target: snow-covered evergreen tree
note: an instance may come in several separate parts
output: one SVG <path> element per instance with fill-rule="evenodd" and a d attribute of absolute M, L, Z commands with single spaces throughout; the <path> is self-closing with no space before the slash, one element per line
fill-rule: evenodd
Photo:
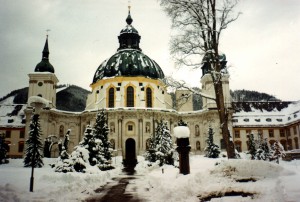
<path fill-rule="evenodd" d="M 220 153 L 220 149 L 218 145 L 215 144 L 213 138 L 214 132 L 211 126 L 209 126 L 208 132 L 208 136 L 206 140 L 206 143 L 207 145 L 204 151 L 205 151 L 205 156 L 209 158 L 218 158 Z"/>
<path fill-rule="evenodd" d="M 154 142 L 155 148 L 156 160 L 158 160 L 160 166 L 167 164 L 174 165 L 173 153 L 174 151 L 173 147 L 172 138 L 166 122 L 164 122 L 161 120 L 158 124 L 156 130 Z"/>
<path fill-rule="evenodd" d="M 271 159 L 277 160 L 276 161 L 276 163 L 280 164 L 279 163 L 279 158 L 283 156 L 284 154 L 284 148 L 278 140 L 276 140 L 274 144 L 272 146 L 272 152 Z"/>
<path fill-rule="evenodd" d="M 256 155 L 256 144 L 254 139 L 254 135 L 253 134 L 250 134 L 246 137 L 248 137 L 248 154 L 252 155 L 251 156 L 251 159 L 254 160 Z"/>
<path fill-rule="evenodd" d="M 90 150 L 94 147 L 94 143 L 93 132 L 92 128 L 88 125 L 85 130 L 83 140 L 75 147 L 73 152 L 72 152 L 70 156 L 65 149 L 65 144 L 61 142 L 59 145 L 61 145 L 61 151 L 58 160 L 55 165 L 55 171 L 58 172 L 74 172 L 72 171 L 81 172 L 85 172 L 85 170 L 89 165 L 90 167 L 90 160 L 94 158 L 90 156 Z M 67 137 L 64 142 L 68 141 L 68 137 Z M 69 134 L 67 133 L 66 137 Z"/>
<path fill-rule="evenodd" d="M 267 138 L 265 139 L 263 139 L 261 135 L 259 135 L 257 143 L 258 144 L 258 148 L 256 152 L 255 159 L 260 160 L 269 160 L 270 156 L 271 156 L 270 151 L 268 144 Z"/>
<path fill-rule="evenodd" d="M 148 141 L 149 141 L 148 144 L 148 148 L 144 156 L 145 156 L 145 160 L 149 161 L 150 162 L 155 162 L 156 160 L 155 143 L 154 145 L 155 139 L 154 140 L 155 136 L 153 135 L 151 135 Z"/>
<path fill-rule="evenodd" d="M 29 137 L 26 141 L 26 148 L 24 160 L 24 167 L 29 167 L 33 165 L 35 167 L 41 167 L 44 165 L 43 162 L 43 154 L 42 156 L 43 151 L 43 147 L 41 139 L 41 132 L 39 120 L 39 116 L 38 114 L 34 114 L 32 117 L 31 122 L 29 128 Z"/>
<path fill-rule="evenodd" d="M 149 145 L 148 149 L 145 154 L 145 159 L 151 162 L 157 162 L 157 160 L 160 166 L 161 166 L 165 164 L 174 165 L 174 155 L 175 157 L 174 152 L 175 152 L 173 148 L 172 138 L 170 134 L 170 132 L 167 126 L 167 123 L 165 123 L 161 120 L 158 124 L 155 131 L 155 135 L 152 135 L 149 140 Z"/>
<path fill-rule="evenodd" d="M 94 127 L 94 135 L 95 143 L 98 145 L 94 148 L 96 149 L 92 152 L 96 152 L 95 157 L 97 162 L 97 166 L 102 170 L 106 170 L 114 168 L 111 166 L 112 152 L 111 144 L 108 139 L 109 130 L 107 124 L 107 119 L 106 115 L 102 109 L 101 111 L 97 113 L 96 120 Z"/>
<path fill-rule="evenodd" d="M 93 136 L 93 132 L 92 128 L 88 125 L 85 130 L 83 139 L 71 154 L 71 158 L 73 161 L 73 163 L 75 171 L 80 172 L 85 172 L 85 169 L 90 165 L 95 165 L 96 163 L 96 161 L 94 153 L 90 153 L 90 151 L 92 151 L 96 144 Z"/>
<path fill-rule="evenodd" d="M 5 142 L 5 134 L 0 134 L 0 164 L 8 163 L 9 162 L 6 158 L 6 155 L 9 147 Z"/>
<path fill-rule="evenodd" d="M 62 143 L 61 139 L 58 144 L 59 150 L 59 156 L 57 162 L 55 166 L 55 171 L 58 172 L 73 172 L 74 169 L 73 168 L 74 164 L 72 159 L 70 158 L 71 156 L 68 152 L 68 147 L 69 139 L 70 129 L 69 129 L 66 134 Z"/>

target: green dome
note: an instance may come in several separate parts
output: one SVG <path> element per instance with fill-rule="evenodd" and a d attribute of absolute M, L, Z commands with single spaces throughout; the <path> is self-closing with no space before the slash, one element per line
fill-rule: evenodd
<path fill-rule="evenodd" d="M 54 68 L 50 63 L 48 59 L 44 58 L 43 58 L 41 62 L 36 65 L 35 72 L 49 72 L 54 73 Z"/>
<path fill-rule="evenodd" d="M 158 64 L 140 51 L 136 49 L 122 49 L 101 64 L 96 71 L 93 79 L 93 83 L 104 78 L 110 77 L 123 76 L 141 76 L 156 79 L 164 79 L 164 74 L 162 70 Z"/>

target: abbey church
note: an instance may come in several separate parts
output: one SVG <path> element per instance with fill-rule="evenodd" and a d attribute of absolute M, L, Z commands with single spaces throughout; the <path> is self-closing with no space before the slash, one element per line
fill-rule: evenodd
<path fill-rule="evenodd" d="M 48 37 L 44 47 L 42 60 L 36 67 L 33 73 L 29 74 L 29 97 L 38 95 L 50 101 L 50 105 L 41 112 L 40 121 L 42 130 L 45 137 L 50 136 L 57 136 L 57 138 L 62 138 L 68 129 L 71 129 L 70 138 L 70 150 L 79 143 L 83 137 L 84 131 L 87 125 L 94 125 L 96 114 L 99 109 L 105 109 L 108 117 L 108 125 L 110 130 L 109 139 L 118 155 L 122 155 L 125 159 L 128 152 L 140 155 L 144 153 L 147 148 L 147 141 L 154 132 L 158 121 L 163 120 L 167 122 L 172 135 L 172 130 L 181 119 L 188 123 L 192 134 L 191 141 L 192 150 L 202 151 L 205 146 L 205 135 L 209 125 L 213 126 L 217 135 L 215 139 L 219 143 L 221 139 L 217 112 L 215 109 L 215 104 L 208 100 L 204 99 L 204 110 L 193 112 L 192 100 L 190 99 L 177 110 L 173 109 L 173 105 L 171 95 L 167 93 L 166 85 L 163 80 L 165 76 L 161 67 L 153 60 L 143 52 L 140 46 L 140 41 L 141 37 L 136 29 L 132 26 L 133 21 L 129 12 L 126 22 L 126 26 L 120 32 L 118 37 L 119 47 L 116 52 L 108 59 L 102 62 L 96 70 L 90 86 L 91 92 L 87 98 L 85 111 L 78 113 L 56 110 L 56 86 L 58 82 L 54 67 L 50 64 L 49 60 Z M 210 76 L 208 74 L 202 76 L 202 89 L 206 89 L 206 94 L 214 94 Z M 228 103 L 230 102 L 228 77 L 225 77 L 223 85 L 225 86 L 224 90 Z M 26 131 L 28 131 L 32 109 L 27 107 L 26 114 Z M 175 92 L 177 97 L 185 93 L 184 91 Z M 53 148 L 52 155 L 58 156 L 57 150 Z"/>
<path fill-rule="evenodd" d="M 165 76 L 162 68 L 152 59 L 143 52 L 140 43 L 141 35 L 132 25 L 133 21 L 129 11 L 125 27 L 120 32 L 118 38 L 119 47 L 115 53 L 96 68 L 94 76 L 91 80 L 90 89 L 91 93 L 87 97 L 85 110 L 81 112 L 69 112 L 56 109 L 56 87 L 59 81 L 55 74 L 55 70 L 49 60 L 48 36 L 42 53 L 42 61 L 36 65 L 34 72 L 29 74 L 29 84 L 28 99 L 32 96 L 39 96 L 49 101 L 49 105 L 40 112 L 40 121 L 43 138 L 52 137 L 54 142 L 62 138 L 70 128 L 70 152 L 82 140 L 85 129 L 88 125 L 94 125 L 97 112 L 103 108 L 107 114 L 109 131 L 109 138 L 116 155 L 122 155 L 124 159 L 134 156 L 142 155 L 148 147 L 148 140 L 155 131 L 158 121 L 163 120 L 167 122 L 171 135 L 179 120 L 187 122 L 191 133 L 190 137 L 191 153 L 202 154 L 206 145 L 207 132 L 210 125 L 215 130 L 214 141 L 223 149 L 223 143 L 216 105 L 213 100 L 202 97 L 203 107 L 200 111 L 193 111 L 192 97 L 188 99 L 183 104 L 175 109 L 172 97 L 167 91 L 164 81 Z M 299 148 L 300 122 L 300 102 L 232 102 L 230 95 L 229 80 L 229 75 L 225 73 L 222 80 L 225 99 L 225 103 L 231 111 L 229 128 L 237 151 L 248 151 L 247 140 L 247 134 L 259 134 L 268 139 L 271 145 L 276 139 L 280 141 L 287 150 Z M 202 69 L 201 82 L 202 93 L 214 97 L 214 89 L 211 77 L 204 62 Z M 19 127 L 25 127 L 25 139 L 27 139 L 30 120 L 33 111 L 32 107 L 28 106 L 24 111 L 26 119 Z M 176 90 L 175 95 L 177 100 L 188 92 L 183 90 Z M 54 146 L 51 152 L 51 157 L 58 157 L 58 147 Z M 224 54 L 222 60 L 226 66 L 226 58 Z M 17 156 L 22 154 L 19 148 L 19 153 L 11 154 Z M 7 141 L 12 141 L 8 137 Z"/>

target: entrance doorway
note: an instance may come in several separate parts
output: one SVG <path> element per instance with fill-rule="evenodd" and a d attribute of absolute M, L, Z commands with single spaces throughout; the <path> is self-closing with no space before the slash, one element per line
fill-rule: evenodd
<path fill-rule="evenodd" d="M 127 167 L 135 167 L 136 163 L 137 165 L 136 152 L 136 144 L 134 139 L 130 138 L 126 140 L 125 145 L 125 153 L 124 166 Z"/>

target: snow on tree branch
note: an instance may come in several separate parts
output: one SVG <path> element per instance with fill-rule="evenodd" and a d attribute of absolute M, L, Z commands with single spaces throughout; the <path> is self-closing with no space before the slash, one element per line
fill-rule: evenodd
<path fill-rule="evenodd" d="M 186 98 L 187 98 L 193 94 L 200 95 L 203 97 L 213 100 L 215 100 L 215 97 L 213 97 L 210 95 L 204 94 L 206 93 L 201 92 L 201 89 L 196 89 L 191 87 L 186 84 L 186 82 L 181 80 L 182 81 L 175 80 L 174 78 L 170 77 L 166 77 L 164 80 L 164 81 L 166 85 L 170 90 L 170 91 L 181 90 L 186 90 L 190 91 L 190 94 L 183 96 Z"/>

